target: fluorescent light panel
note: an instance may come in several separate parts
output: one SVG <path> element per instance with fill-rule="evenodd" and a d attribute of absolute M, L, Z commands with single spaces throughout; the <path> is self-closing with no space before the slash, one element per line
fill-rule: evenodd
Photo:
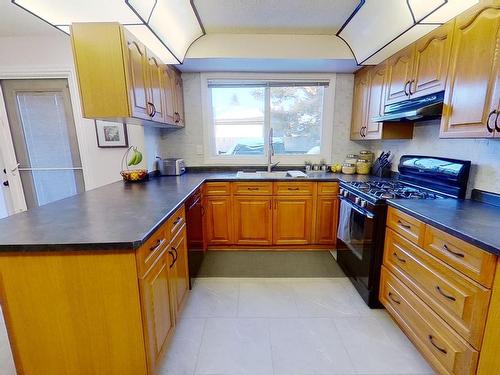
<path fill-rule="evenodd" d="M 23 8 L 69 35 L 69 24 L 79 22 L 118 22 L 122 24 L 154 53 L 163 62 L 169 64 L 178 64 L 183 60 L 187 50 L 193 41 L 205 34 L 189 1 L 185 0 L 82 0 L 78 1 L 64 0 L 53 0 L 49 2 L 42 0 L 12 0 L 13 3 Z"/>
<path fill-rule="evenodd" d="M 447 22 L 478 2 L 478 0 L 384 0 L 383 2 L 375 0 L 365 0 L 337 35 L 346 41 L 353 53 L 359 65 L 376 65 L 406 46 L 414 42 L 442 24 Z"/>

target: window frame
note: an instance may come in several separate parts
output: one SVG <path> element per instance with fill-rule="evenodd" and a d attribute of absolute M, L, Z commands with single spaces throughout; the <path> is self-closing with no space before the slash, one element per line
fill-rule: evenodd
<path fill-rule="evenodd" d="M 278 82 L 282 81 L 305 82 L 328 82 L 328 86 L 324 90 L 320 154 L 314 155 L 273 155 L 273 162 L 279 162 L 283 165 L 302 165 L 306 161 L 317 163 L 323 159 L 329 164 L 332 159 L 332 152 L 334 109 L 334 98 L 336 79 L 336 74 L 312 73 L 293 74 L 289 73 L 224 73 L 215 72 L 211 73 L 201 73 L 201 90 L 203 125 L 203 145 L 204 163 L 208 165 L 267 165 L 268 151 L 268 144 L 267 133 L 270 127 L 270 106 L 265 105 L 265 123 L 264 135 L 265 151 L 263 155 L 215 155 L 215 137 L 211 91 L 208 86 L 209 81 L 257 81 Z M 266 101 L 270 100 L 268 96 L 269 90 L 266 90 Z"/>

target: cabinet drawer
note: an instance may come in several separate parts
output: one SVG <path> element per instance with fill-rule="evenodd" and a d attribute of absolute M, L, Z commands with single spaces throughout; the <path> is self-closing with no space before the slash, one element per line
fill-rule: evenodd
<path fill-rule="evenodd" d="M 232 185 L 232 191 L 234 195 L 272 195 L 272 182 L 234 182 Z"/>
<path fill-rule="evenodd" d="M 336 182 L 319 182 L 318 185 L 318 195 L 338 195 L 339 189 L 339 184 Z"/>
<path fill-rule="evenodd" d="M 459 273 L 441 261 L 430 255 L 390 229 L 387 229 L 384 256 L 384 265 L 401 280 L 442 318 L 476 348 L 480 347 L 482 339 L 490 297 L 490 291 Z"/>
<path fill-rule="evenodd" d="M 314 182 L 275 182 L 274 187 L 274 195 L 312 195 L 314 190 Z"/>
<path fill-rule="evenodd" d="M 425 224 L 411 216 L 396 209 L 392 207 L 389 207 L 387 217 L 387 226 L 388 226 L 400 234 L 414 243 L 423 246 L 425 231 Z"/>
<path fill-rule="evenodd" d="M 136 259 L 139 276 L 142 278 L 153 265 L 161 254 L 165 248 L 168 244 L 170 238 L 167 234 L 166 228 L 166 224 L 165 224 L 157 230 L 136 252 Z"/>
<path fill-rule="evenodd" d="M 230 195 L 230 183 L 228 182 L 208 182 L 204 184 L 205 194 L 206 195 L 210 196 L 225 195 Z"/>
<path fill-rule="evenodd" d="M 430 253 L 469 277 L 487 287 L 491 287 L 495 271 L 496 260 L 496 256 L 480 249 L 453 236 L 431 226 L 427 225 L 425 235 L 424 248 Z"/>
<path fill-rule="evenodd" d="M 380 299 L 388 311 L 398 323 L 402 329 L 432 366 L 441 374 L 459 374 L 468 375 L 475 374 L 479 353 L 463 339 L 396 277 L 384 267 L 382 267 L 380 295 Z"/>
<path fill-rule="evenodd" d="M 171 239 L 174 238 L 186 222 L 185 213 L 185 209 L 184 205 L 180 208 L 167 220 L 166 225 L 167 236 Z"/>

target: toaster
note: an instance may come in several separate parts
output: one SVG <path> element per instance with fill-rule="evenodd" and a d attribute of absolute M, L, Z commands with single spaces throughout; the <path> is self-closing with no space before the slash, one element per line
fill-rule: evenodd
<path fill-rule="evenodd" d="M 172 176 L 181 175 L 186 172 L 185 164 L 183 159 L 175 158 L 158 158 L 158 168 L 160 175 L 165 176 Z"/>

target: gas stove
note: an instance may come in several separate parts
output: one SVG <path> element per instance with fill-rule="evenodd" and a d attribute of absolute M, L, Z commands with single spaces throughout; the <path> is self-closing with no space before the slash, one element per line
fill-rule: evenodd
<path fill-rule="evenodd" d="M 371 307 L 380 307 L 378 293 L 386 227 L 387 205 L 386 201 L 390 199 L 426 199 L 431 200 L 464 198 L 470 169 L 470 161 L 424 156 L 405 155 L 400 158 L 398 169 L 398 177 L 393 179 L 386 179 L 368 175 L 364 181 L 340 182 L 340 204 L 339 225 L 337 235 L 337 262 L 349 278 L 367 304 Z"/>
<path fill-rule="evenodd" d="M 351 187 L 356 190 L 364 193 L 375 201 L 389 199 L 441 199 L 446 198 L 446 196 L 425 188 L 411 185 L 403 183 L 397 180 L 373 180 L 375 181 L 361 182 L 354 181 L 346 183 L 344 184 Z M 345 189 L 340 193 L 345 195 Z"/>

